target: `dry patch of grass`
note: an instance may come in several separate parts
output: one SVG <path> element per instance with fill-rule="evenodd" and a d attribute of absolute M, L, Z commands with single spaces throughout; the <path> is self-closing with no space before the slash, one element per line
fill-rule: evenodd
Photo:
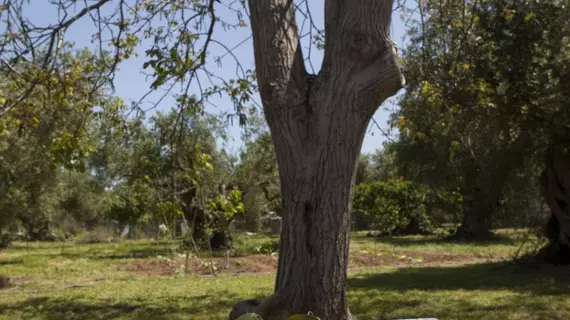
<path fill-rule="evenodd" d="M 156 258 L 138 259 L 126 263 L 120 267 L 121 270 L 135 273 L 141 276 L 201 275 L 224 274 L 273 273 L 277 270 L 278 254 L 255 254 L 247 256 L 226 258 L 214 257 L 205 257 L 201 258 L 191 255 L 186 263 L 185 254 L 177 254 L 167 257 L 160 256 Z M 388 250 L 374 252 L 370 251 L 352 252 L 349 257 L 349 269 L 359 269 L 371 267 L 392 267 L 396 268 L 413 267 L 444 266 L 453 266 L 464 265 L 501 260 L 465 254 L 434 252 L 425 252 L 406 250 Z"/>

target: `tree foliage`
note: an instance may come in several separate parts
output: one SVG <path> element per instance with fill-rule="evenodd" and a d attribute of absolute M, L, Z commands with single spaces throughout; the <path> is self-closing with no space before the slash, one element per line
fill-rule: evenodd
<path fill-rule="evenodd" d="M 18 108 L 11 109 L 0 120 L 0 158 L 3 164 L 0 171 L 0 210 L 5 218 L 3 223 L 9 223 L 15 219 L 20 220 L 31 233 L 45 228 L 46 223 L 57 214 L 57 202 L 61 194 L 57 178 L 63 170 L 86 170 L 86 160 L 94 151 L 94 142 L 89 135 L 86 124 L 109 108 L 117 110 L 122 107 L 121 101 L 109 96 L 105 91 L 106 87 L 101 87 L 96 91 L 91 91 L 89 95 L 85 94 L 86 89 L 95 86 L 90 77 L 90 72 L 97 72 L 97 59 L 87 51 L 79 51 L 74 54 L 67 54 L 61 58 L 60 73 L 44 79 L 49 85 L 38 87 L 19 103 Z M 21 79 L 8 76 L 3 79 L 0 97 L 9 103 L 20 95 Z M 27 63 L 23 62 L 14 67 L 20 70 L 22 75 L 35 73 L 34 69 L 28 69 Z"/>
<path fill-rule="evenodd" d="M 464 199 L 463 231 L 480 237 L 490 230 L 492 213 L 497 210 L 509 183 L 521 172 L 541 161 L 546 149 L 557 143 L 553 137 L 567 136 L 566 120 L 562 120 L 566 109 L 565 78 L 568 55 L 568 39 L 564 35 L 568 29 L 568 12 L 564 1 L 502 1 L 448 1 L 444 7 L 436 1 L 428 1 L 419 5 L 420 15 L 409 30 L 410 45 L 404 53 L 408 88 L 392 121 L 400 130 L 398 154 L 404 175 L 438 188 L 459 189 Z M 472 225 L 473 221 L 481 221 L 479 226 Z"/>
<path fill-rule="evenodd" d="M 459 194 L 447 192 L 436 192 L 423 185 L 399 178 L 373 182 L 357 185 L 354 192 L 353 201 L 353 212 L 355 222 L 359 228 L 379 231 L 380 233 L 392 235 L 425 234 L 433 232 L 434 221 L 440 225 L 454 221 L 446 220 L 446 217 L 453 216 L 457 211 L 461 202 Z"/>
<path fill-rule="evenodd" d="M 431 225 L 429 218 L 426 214 L 427 196 L 427 190 L 420 185 L 415 184 L 409 181 L 397 180 L 387 180 L 389 181 L 376 182 L 358 185 L 355 189 L 353 204 L 354 214 L 370 220 L 371 227 L 383 233 L 391 234 L 398 229 L 405 230 L 409 228 L 415 229 L 410 233 L 419 232 L 428 232 Z"/>

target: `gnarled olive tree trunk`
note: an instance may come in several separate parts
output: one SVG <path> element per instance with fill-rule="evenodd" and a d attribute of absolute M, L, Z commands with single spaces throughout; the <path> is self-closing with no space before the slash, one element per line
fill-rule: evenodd
<path fill-rule="evenodd" d="M 522 168 L 527 158 L 523 151 L 531 141 L 530 136 L 528 132 L 523 132 L 509 145 L 502 149 L 495 150 L 494 155 L 482 163 L 481 167 L 476 167 L 468 178 L 468 184 L 470 188 L 465 190 L 463 197 L 463 216 L 461 224 L 457 231 L 451 238 L 453 240 L 487 240 L 492 238 L 493 234 L 491 230 L 492 224 L 492 217 L 503 195 L 504 189 L 511 175 L 521 168 Z"/>
<path fill-rule="evenodd" d="M 570 264 L 570 155 L 559 152 L 553 152 L 548 157 L 546 163 L 546 167 L 541 176 L 540 181 L 541 192 L 551 211 L 551 215 L 546 230 L 546 235 L 549 240 L 549 244 L 540 252 L 539 257 L 547 262 L 555 264 Z"/>
<path fill-rule="evenodd" d="M 467 241 L 478 240 L 486 240 L 492 238 L 493 234 L 491 231 L 492 221 L 492 215 L 502 195 L 502 191 L 507 179 L 493 179 L 485 188 L 475 187 L 472 191 L 467 194 L 463 195 L 463 218 L 460 226 L 451 239 L 454 240 L 463 240 Z"/>
<path fill-rule="evenodd" d="M 290 0 L 249 0 L 253 35 L 257 77 L 265 114 L 275 147 L 280 176 L 282 200 L 282 222 L 281 243 L 275 292 L 255 310 L 266 320 L 281 319 L 286 315 L 311 312 L 322 319 L 333 320 L 353 319 L 348 309 L 345 288 L 346 284 L 350 231 L 350 201 L 357 159 L 369 120 L 382 102 L 401 88 L 404 81 L 397 62 L 395 50 L 389 36 L 393 0 L 325 0 L 325 50 L 322 68 L 318 75 L 310 75 L 305 71 L 295 18 L 294 2 Z"/>

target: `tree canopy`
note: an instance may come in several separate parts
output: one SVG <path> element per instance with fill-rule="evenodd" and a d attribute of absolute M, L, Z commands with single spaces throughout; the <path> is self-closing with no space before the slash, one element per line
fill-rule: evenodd
<path fill-rule="evenodd" d="M 282 223 L 275 292 L 254 310 L 268 320 L 310 311 L 330 320 L 352 319 L 345 296 L 351 223 L 388 234 L 431 233 L 436 225 L 453 228 L 452 240 L 491 239 L 493 226 L 530 224 L 546 202 L 551 210 L 541 218 L 550 244 L 540 253 L 548 261 L 570 263 L 570 195 L 568 157 L 570 143 L 570 14 L 568 1 L 510 0 L 428 0 L 397 8 L 410 15 L 407 24 L 409 41 L 400 58 L 390 35 L 393 0 L 324 1 L 324 25 L 316 26 L 308 1 L 123 0 L 53 1 L 46 6 L 54 11 L 53 22 L 42 24 L 27 18 L 33 5 L 23 0 L 10 0 L 0 5 L 4 28 L 0 36 L 0 214 L 0 228 L 25 228 L 30 239 L 56 239 L 53 230 L 92 232 L 97 226 L 112 225 L 113 232 L 149 225 L 157 237 L 189 236 L 210 248 L 231 248 L 231 229 L 238 219 L 244 229 L 259 232 L 261 217 L 275 213 Z M 397 137 L 369 155 L 360 152 L 367 127 L 380 104 L 406 86 L 389 123 L 400 132 Z M 117 69 L 141 55 L 140 68 L 150 80 L 147 93 L 129 102 L 115 93 Z M 250 29 L 255 66 L 246 66 L 219 37 L 225 29 Z M 84 50 L 66 41 L 66 33 L 83 22 L 93 25 L 92 46 Z M 226 148 L 228 125 L 236 116 L 242 132 L 243 147 L 235 153 Z M 217 116 L 206 109 L 220 98 L 234 110 Z M 235 67 L 235 75 L 223 78 L 212 67 L 213 62 Z M 322 65 L 315 71 L 310 58 L 312 50 L 322 50 Z"/>

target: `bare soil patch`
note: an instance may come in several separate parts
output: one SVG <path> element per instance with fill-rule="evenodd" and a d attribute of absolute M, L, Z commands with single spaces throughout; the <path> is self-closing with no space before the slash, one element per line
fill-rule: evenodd
<path fill-rule="evenodd" d="M 398 268 L 405 267 L 449 266 L 456 265 L 464 265 L 491 261 L 491 257 L 486 257 L 464 254 L 441 253 L 431 252 L 424 252 L 401 250 L 396 250 L 392 251 L 382 251 L 375 253 L 366 252 L 352 253 L 349 257 L 349 268 L 378 267 L 394 267 Z"/>
<path fill-rule="evenodd" d="M 170 275 L 174 274 L 175 269 L 174 264 L 169 261 L 165 260 L 147 259 L 133 262 L 126 265 L 125 270 L 130 271 L 136 273 L 140 275 L 157 276 L 164 275 Z"/>
<path fill-rule="evenodd" d="M 216 257 L 212 258 L 206 257 L 198 258 L 194 256 L 189 258 L 185 273 L 185 256 L 179 255 L 172 257 L 162 257 L 151 259 L 137 260 L 126 264 L 121 269 L 141 275 L 152 276 L 168 276 L 177 274 L 196 275 L 211 275 L 212 271 L 216 274 L 272 273 L 276 271 L 278 258 L 278 254 L 268 255 L 259 254 L 241 257 L 230 257 L 227 261 L 223 258 Z M 463 254 L 437 253 L 429 252 L 419 253 L 415 251 L 398 250 L 394 251 L 373 253 L 363 252 L 351 252 L 349 259 L 349 269 L 372 267 L 418 267 L 464 265 L 491 261 L 493 258 Z"/>
<path fill-rule="evenodd" d="M 154 259 L 137 260 L 124 266 L 126 271 L 134 272 L 140 275 L 159 275 L 173 275 L 177 273 L 183 274 L 186 267 L 186 275 L 203 275 L 215 273 L 228 273 L 232 274 L 247 273 L 262 273 L 275 271 L 277 266 L 277 255 L 254 255 L 243 257 L 230 257 L 227 261 L 223 258 L 215 257 L 214 258 L 204 257 L 200 259 L 194 256 L 189 258 L 187 266 L 183 255 L 176 255 L 178 256 L 168 258 L 162 257 Z"/>

